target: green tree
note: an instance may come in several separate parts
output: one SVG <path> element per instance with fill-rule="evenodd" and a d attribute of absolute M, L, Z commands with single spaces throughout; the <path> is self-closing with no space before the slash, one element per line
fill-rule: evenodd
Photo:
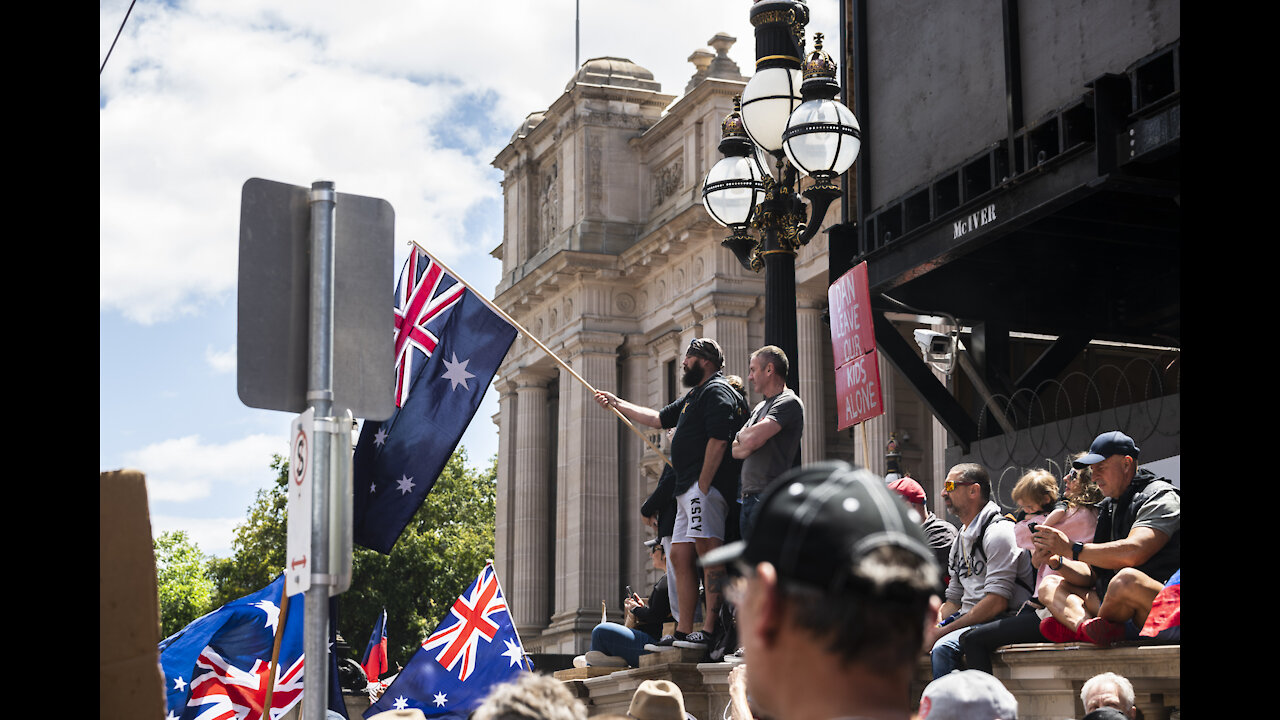
<path fill-rule="evenodd" d="M 184 530 L 164 532 L 153 541 L 157 576 L 158 595 L 161 615 L 162 637 L 166 638 L 214 608 L 213 599 L 214 584 L 206 574 L 205 557 Z"/>
<path fill-rule="evenodd" d="M 353 573 L 351 589 L 339 596 L 338 629 L 358 659 L 384 606 L 387 611 L 388 656 L 392 667 L 405 664 L 423 640 L 443 618 L 452 603 L 477 576 L 488 558 L 493 558 L 496 484 L 496 456 L 485 470 L 468 469 L 466 451 L 461 445 L 449 459 L 429 494 L 388 555 L 356 546 L 353 555 Z M 262 588 L 284 571 L 287 536 L 288 460 L 276 454 L 270 467 L 278 473 L 273 487 L 259 490 L 245 522 L 237 526 L 231 558 L 213 558 L 209 564 L 209 575 L 217 586 L 213 608 Z"/>
<path fill-rule="evenodd" d="M 245 522 L 236 527 L 232 545 L 233 553 L 230 558 L 211 558 L 208 568 L 209 575 L 216 586 L 213 606 L 217 607 L 261 589 L 276 579 L 284 570 L 287 539 L 287 504 L 288 462 L 282 455 L 274 454 L 270 466 L 277 474 L 272 486 L 258 490 Z"/>
<path fill-rule="evenodd" d="M 352 588 L 340 597 L 339 630 L 352 647 L 356 660 L 363 651 L 383 606 L 387 611 L 388 656 L 391 667 L 406 664 L 423 640 L 438 625 L 456 598 L 469 586 L 494 552 L 494 535 L 496 480 L 496 456 L 484 471 L 467 468 L 465 448 L 460 448 L 452 455 L 425 501 L 388 555 L 357 547 L 353 560 Z"/>

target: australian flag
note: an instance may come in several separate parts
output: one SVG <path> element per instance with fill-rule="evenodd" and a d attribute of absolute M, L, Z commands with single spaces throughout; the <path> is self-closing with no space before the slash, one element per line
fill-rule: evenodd
<path fill-rule="evenodd" d="M 488 563 L 480 575 L 465 593 L 456 600 L 445 619 L 425 641 L 377 701 L 364 714 L 365 718 L 386 710 L 418 708 L 429 718 L 451 718 L 463 720 L 483 701 L 494 685 L 515 679 L 520 673 L 528 670 L 523 651 L 492 565 Z"/>
<path fill-rule="evenodd" d="M 285 617 L 280 612 L 284 574 L 263 589 L 234 601 L 196 620 L 159 644 L 160 661 L 166 682 L 167 720 L 265 720 L 281 717 L 303 698 L 303 649 L 304 599 L 301 593 L 291 596 Z M 337 677 L 336 656 L 330 653 L 329 707 L 347 716 L 340 688 L 332 680 Z M 273 644 L 277 631 L 282 634 L 273 684 L 268 681 Z M 264 717 L 268 684 L 272 686 L 270 710 Z"/>
<path fill-rule="evenodd" d="M 376 624 L 362 658 L 361 663 L 369 682 L 377 682 L 382 674 L 388 670 L 386 625 L 387 617 L 385 607 Z"/>
<path fill-rule="evenodd" d="M 395 411 L 385 422 L 365 421 L 354 456 L 353 540 L 363 546 L 387 554 L 421 505 L 468 427 L 493 377 L 516 336 L 516 329 L 416 247 L 402 270 L 396 292 L 395 323 Z"/>

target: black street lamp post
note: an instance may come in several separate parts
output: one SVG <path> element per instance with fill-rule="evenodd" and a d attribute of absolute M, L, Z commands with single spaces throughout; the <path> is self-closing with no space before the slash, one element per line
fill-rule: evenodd
<path fill-rule="evenodd" d="M 796 253 L 816 234 L 829 207 L 842 193 L 834 179 L 850 168 L 860 149 L 860 128 L 851 111 L 834 99 L 839 92 L 835 64 L 822 49 L 822 34 L 816 34 L 814 52 L 804 59 L 804 30 L 809 18 L 807 4 L 793 0 L 764 0 L 753 5 L 750 18 L 755 29 L 757 69 L 722 125 L 721 153 L 726 156 L 709 171 L 703 190 L 704 204 L 712 218 L 733 232 L 722 242 L 747 270 L 765 271 L 765 343 L 779 346 L 791 360 L 787 386 L 799 391 L 795 266 Z M 809 207 L 795 191 L 800 174 L 811 176 L 815 182 L 802 193 Z M 753 238 L 748 228 L 758 231 Z"/>

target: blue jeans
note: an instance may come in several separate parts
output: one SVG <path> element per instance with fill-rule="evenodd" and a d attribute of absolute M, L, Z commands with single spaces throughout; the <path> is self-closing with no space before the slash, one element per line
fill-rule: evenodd
<path fill-rule="evenodd" d="M 592 632 L 591 649 L 608 655 L 624 658 L 631 667 L 639 667 L 639 655 L 649 653 L 644 648 L 645 644 L 657 641 L 643 631 L 629 628 L 617 623 L 607 622 L 596 625 Z"/>
<path fill-rule="evenodd" d="M 744 497 L 740 501 L 741 505 L 740 516 L 740 533 L 743 540 L 749 539 L 752 532 L 753 531 L 760 499 L 760 493 L 755 493 Z"/>
<path fill-rule="evenodd" d="M 948 674 L 954 670 L 964 669 L 963 654 L 960 644 L 961 639 L 965 633 L 982 625 L 975 625 L 962 628 L 938 639 L 931 651 L 931 659 L 933 678 L 937 679 Z"/>

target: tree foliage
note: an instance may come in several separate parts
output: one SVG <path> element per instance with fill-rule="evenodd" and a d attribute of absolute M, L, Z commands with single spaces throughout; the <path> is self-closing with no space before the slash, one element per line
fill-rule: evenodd
<path fill-rule="evenodd" d="M 467 468 L 465 448 L 459 447 L 449 460 L 426 499 L 388 555 L 356 546 L 354 551 L 351 589 L 338 596 L 338 630 L 351 647 L 354 658 L 358 661 L 383 608 L 387 610 L 388 657 L 392 668 L 406 663 L 423 640 L 443 618 L 452 603 L 477 576 L 488 558 L 493 558 L 496 484 L 496 457 L 484 471 Z M 209 560 L 209 574 L 216 586 L 213 608 L 266 586 L 284 570 L 287 538 L 287 501 L 288 461 L 277 454 L 270 465 L 278 474 L 273 486 L 259 491 L 245 522 L 237 527 L 231 558 Z"/>
<path fill-rule="evenodd" d="M 161 616 L 162 636 L 166 638 L 217 606 L 213 602 L 214 582 L 206 575 L 205 556 L 184 530 L 164 532 L 153 541 L 156 566 L 158 596 Z"/>
<path fill-rule="evenodd" d="M 272 487 L 258 490 L 254 501 L 249 508 L 247 520 L 236 527 L 232 545 L 233 553 L 230 558 L 213 558 L 209 564 L 209 575 L 216 586 L 214 607 L 218 607 L 261 589 L 276 579 L 284 571 L 287 539 L 287 504 L 288 462 L 282 455 L 274 454 L 270 466 L 277 474 Z"/>

